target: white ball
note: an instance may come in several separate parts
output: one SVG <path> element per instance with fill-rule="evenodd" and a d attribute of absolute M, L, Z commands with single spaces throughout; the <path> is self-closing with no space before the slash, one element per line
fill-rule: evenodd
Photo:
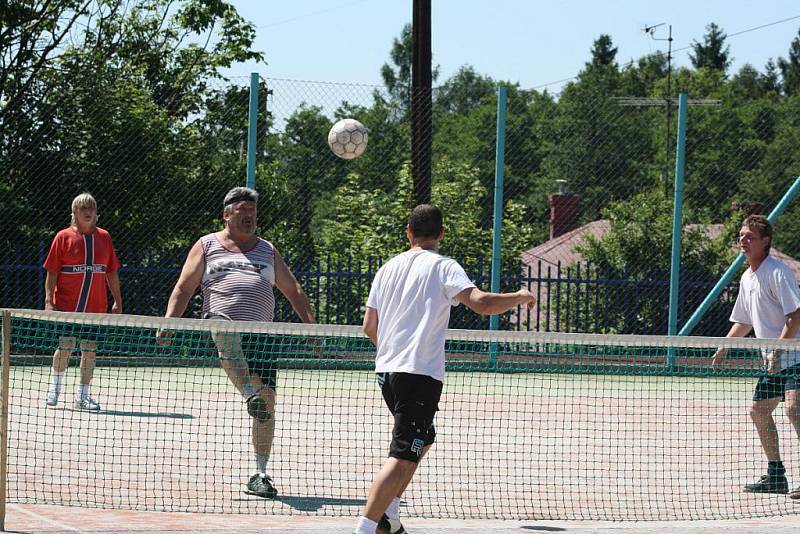
<path fill-rule="evenodd" d="M 328 135 L 328 143 L 333 153 L 337 156 L 347 160 L 351 160 L 359 156 L 365 151 L 368 141 L 368 131 L 364 125 L 357 120 L 351 118 L 347 118 L 337 121 L 331 128 Z"/>

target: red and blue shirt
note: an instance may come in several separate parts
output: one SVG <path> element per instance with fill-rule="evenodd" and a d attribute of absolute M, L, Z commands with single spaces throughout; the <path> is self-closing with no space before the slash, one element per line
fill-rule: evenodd
<path fill-rule="evenodd" d="M 108 301 L 106 285 L 106 275 L 115 272 L 119 269 L 120 263 L 114 250 L 110 234 L 106 230 L 99 228 L 88 234 L 81 234 L 73 226 L 57 232 L 43 267 L 49 272 L 57 274 L 57 282 L 53 297 L 53 304 L 56 310 L 73 312 L 106 313 L 108 309 Z"/>

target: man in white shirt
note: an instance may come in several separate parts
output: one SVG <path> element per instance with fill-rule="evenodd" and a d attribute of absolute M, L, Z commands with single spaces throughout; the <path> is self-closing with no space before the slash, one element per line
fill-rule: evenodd
<path fill-rule="evenodd" d="M 406 232 L 411 246 L 409 250 L 391 259 L 376 273 L 367 302 L 363 330 L 377 347 L 376 370 L 384 399 L 395 420 L 388 458 L 372 484 L 366 505 L 355 530 L 355 534 L 373 534 L 378 531 L 399 534 L 406 532 L 399 520 L 400 498 L 410 481 L 420 461 L 436 439 L 433 421 L 441 394 L 445 371 L 445 339 L 451 307 L 461 303 L 481 314 L 499 314 L 521 305 L 533 306 L 536 298 L 526 289 L 511 293 L 489 293 L 478 290 L 457 262 L 436 252 L 444 233 L 441 211 L 434 206 L 425 204 L 415 207 L 410 216 Z"/>
<path fill-rule="evenodd" d="M 783 263 L 769 255 L 773 231 L 770 222 L 762 215 L 751 215 L 744 220 L 739 235 L 739 246 L 749 265 L 741 279 L 739 293 L 730 319 L 733 325 L 726 337 L 744 337 L 754 330 L 756 338 L 775 339 L 796 339 L 800 326 L 800 291 L 793 272 Z M 774 351 L 763 353 L 763 373 L 755 389 L 750 412 L 768 462 L 767 472 L 756 483 L 744 485 L 744 492 L 784 494 L 788 492 L 788 482 L 780 456 L 777 429 L 772 413 L 781 401 L 785 401 L 785 411 L 800 438 L 800 351 Z M 714 355 L 713 365 L 727 353 L 721 348 Z M 792 499 L 800 499 L 800 487 L 789 494 Z"/>

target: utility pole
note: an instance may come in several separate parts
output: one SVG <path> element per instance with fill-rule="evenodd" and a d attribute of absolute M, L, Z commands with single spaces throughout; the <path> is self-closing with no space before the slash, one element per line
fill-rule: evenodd
<path fill-rule="evenodd" d="M 431 0 L 413 0 L 412 41 L 412 83 L 411 106 L 411 137 L 412 171 L 415 204 L 431 203 L 431 176 L 432 116 L 432 58 L 431 35 Z"/>
<path fill-rule="evenodd" d="M 666 24 L 665 22 L 650 26 L 644 26 L 643 31 L 650 35 L 651 39 L 658 41 L 668 41 L 667 64 L 667 86 L 665 98 L 666 116 L 665 151 L 665 159 L 663 176 L 665 196 L 668 196 L 670 187 L 669 180 L 670 173 L 669 171 L 671 159 L 671 148 L 670 144 L 671 134 L 670 128 L 671 124 L 672 98 L 671 89 L 671 61 L 672 57 L 671 52 L 673 38 L 672 35 L 672 26 L 668 24 L 668 38 L 655 38 L 656 29 Z"/>

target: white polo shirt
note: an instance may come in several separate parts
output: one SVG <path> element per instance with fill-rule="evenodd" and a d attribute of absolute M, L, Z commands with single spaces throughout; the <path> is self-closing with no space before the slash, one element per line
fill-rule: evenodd
<path fill-rule="evenodd" d="M 793 273 L 790 268 L 778 260 L 768 255 L 755 272 L 747 269 L 741 278 L 739 291 L 730 320 L 737 323 L 752 325 L 757 338 L 772 339 L 779 338 L 786 321 L 786 316 L 800 308 L 800 289 Z M 780 354 L 781 370 L 800 363 L 800 351 L 787 351 Z"/>
<path fill-rule="evenodd" d="M 378 320 L 376 372 L 400 372 L 425 375 L 443 382 L 445 371 L 445 340 L 451 307 L 459 304 L 454 297 L 464 290 L 475 286 L 456 261 L 429 250 L 411 250 L 396 256 L 380 268 L 373 281 L 366 306 L 377 310 Z"/>

